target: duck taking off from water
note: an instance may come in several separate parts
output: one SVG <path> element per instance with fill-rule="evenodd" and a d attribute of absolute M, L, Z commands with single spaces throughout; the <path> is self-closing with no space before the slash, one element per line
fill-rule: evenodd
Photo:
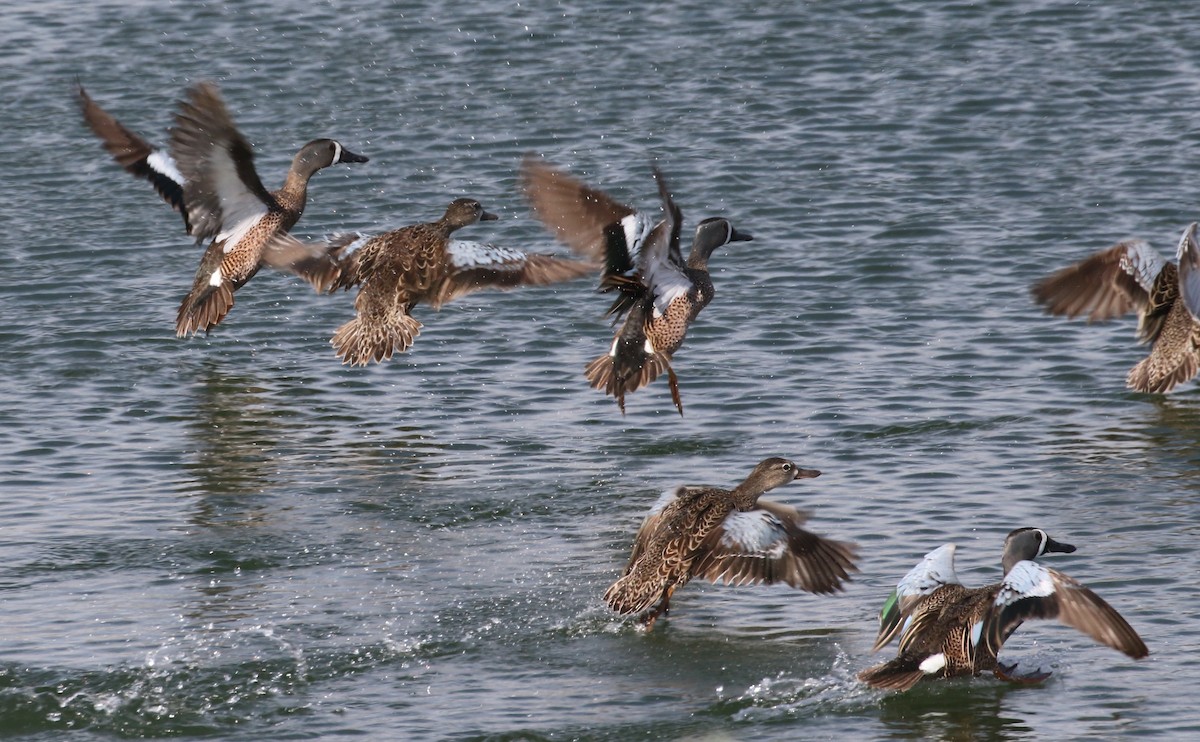
<path fill-rule="evenodd" d="M 880 612 L 880 629 L 873 651 L 878 651 L 899 636 L 899 653 L 893 660 L 860 672 L 858 678 L 874 688 L 907 691 L 924 678 L 969 676 L 990 670 L 1003 679 L 1037 683 L 1050 676 L 1045 672 L 1016 677 L 1015 666 L 999 663 L 997 656 L 1008 637 L 1027 619 L 1054 619 L 1086 634 L 1098 642 L 1138 659 L 1148 656 L 1148 648 L 1121 615 L 1094 592 L 1068 576 L 1032 560 L 1047 553 L 1073 553 L 1076 547 L 1056 541 L 1040 528 L 1018 528 L 1007 535 L 1002 559 L 1003 581 L 976 589 L 961 585 L 954 570 L 955 544 L 945 544 L 929 554 L 899 582 Z"/>
<path fill-rule="evenodd" d="M 1200 245 L 1197 241 L 1197 224 L 1193 223 L 1183 233 L 1177 250 L 1178 266 L 1165 260 L 1157 251 L 1141 240 L 1126 241 L 1061 270 L 1032 285 L 1032 295 L 1047 313 L 1072 317 L 1087 313 L 1089 321 L 1103 321 L 1134 311 L 1139 314 L 1138 341 L 1152 345 L 1149 355 L 1130 370 L 1126 379 L 1127 387 L 1139 392 L 1166 393 L 1194 377 L 1200 369 L 1200 301 Z"/>
<path fill-rule="evenodd" d="M 524 285 L 544 285 L 573 279 L 598 271 L 595 264 L 451 238 L 458 229 L 483 221 L 498 219 L 473 198 L 458 198 L 449 205 L 444 215 L 435 222 L 407 226 L 375 236 L 348 235 L 327 244 L 329 251 L 341 254 L 340 275 L 330 290 L 345 289 L 362 284 L 355 302 L 357 316 L 337 329 L 331 342 L 344 364 L 359 365 L 386 360 L 410 347 L 423 326 L 410 313 L 421 301 L 437 309 L 457 297 L 486 288 L 509 289 Z"/>
<path fill-rule="evenodd" d="M 233 293 L 251 279 L 264 264 L 303 277 L 319 291 L 326 290 L 337 276 L 337 260 L 322 249 L 305 244 L 287 235 L 302 215 L 306 202 L 308 181 L 315 172 L 333 164 L 367 162 L 368 158 L 346 150 L 337 140 L 317 139 L 305 144 L 296 155 L 281 189 L 270 192 L 264 187 L 253 165 L 253 151 L 234 123 L 214 83 L 204 81 L 191 88 L 180 105 L 170 136 L 169 152 L 157 149 L 109 115 L 79 86 L 77 92 L 84 119 L 119 165 L 131 174 L 149 181 L 161 197 L 183 216 L 185 230 L 199 242 L 211 240 L 201 260 L 193 286 L 178 310 L 176 329 L 179 338 L 213 329 L 234 305 Z"/>
<path fill-rule="evenodd" d="M 671 365 L 672 356 L 682 345 L 689 326 L 716 293 L 708 269 L 708 260 L 716 249 L 732 242 L 751 240 L 753 236 L 736 230 L 726 218 L 707 218 L 698 225 L 686 263 L 680 253 L 681 214 L 659 169 L 653 168 L 665 217 L 656 222 L 649 214 L 639 212 L 534 156 L 527 155 L 521 164 L 523 189 L 535 212 L 548 229 L 576 253 L 605 263 L 599 290 L 618 294 L 606 315 L 623 322 L 606 353 L 588 364 L 585 373 L 591 386 L 615 398 L 621 411 L 625 413 L 625 395 L 653 382 L 665 370 L 675 406 L 682 415 L 683 408 L 676 375 Z"/>
<path fill-rule="evenodd" d="M 761 494 L 792 481 L 820 476 L 817 470 L 800 468 L 791 460 L 770 457 L 760 462 L 745 480 L 732 490 L 703 486 L 678 486 L 663 493 L 645 518 L 635 538 L 632 554 L 622 576 L 603 595 L 610 608 L 621 615 L 641 614 L 638 620 L 648 632 L 659 616 L 667 613 L 672 594 L 694 577 L 735 585 L 782 582 L 820 595 L 842 590 L 842 583 L 849 580 L 858 556 L 856 544 L 822 538 L 802 528 L 809 515 L 789 506 L 760 499 Z"/>

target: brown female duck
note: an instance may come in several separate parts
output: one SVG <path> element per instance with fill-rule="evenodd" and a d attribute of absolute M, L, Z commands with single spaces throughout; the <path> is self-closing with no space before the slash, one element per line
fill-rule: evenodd
<path fill-rule="evenodd" d="M 454 298 L 485 288 L 508 289 L 523 285 L 544 285 L 576 278 L 598 270 L 593 264 L 485 244 L 452 239 L 451 235 L 461 228 L 498 217 L 485 211 L 477 200 L 461 197 L 451 203 L 439 221 L 402 227 L 376 236 L 360 236 L 353 242 L 330 243 L 330 250 L 346 252 L 341 261 L 341 273 L 331 290 L 346 289 L 362 284 L 355 302 L 357 316 L 339 328 L 330 341 L 344 364 L 365 365 L 372 361 L 380 362 L 411 346 L 423 325 L 410 315 L 417 303 L 426 302 L 436 310 Z"/>
<path fill-rule="evenodd" d="M 632 554 L 621 578 L 610 586 L 603 597 L 611 609 L 621 614 L 642 614 L 638 620 L 649 631 L 658 617 L 668 611 L 672 594 L 695 576 L 734 585 L 781 582 L 815 593 L 837 592 L 856 568 L 857 545 L 823 538 L 802 528 L 808 515 L 791 507 L 760 499 L 761 494 L 792 481 L 820 476 L 817 470 L 801 468 L 784 458 L 768 458 L 759 463 L 746 479 L 732 490 L 703 486 L 680 486 L 664 492 L 646 517 L 635 538 Z"/>

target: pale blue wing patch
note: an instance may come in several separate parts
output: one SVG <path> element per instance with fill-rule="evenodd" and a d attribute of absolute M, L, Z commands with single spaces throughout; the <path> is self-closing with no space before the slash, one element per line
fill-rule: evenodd
<path fill-rule="evenodd" d="M 734 510 L 723 521 L 723 533 L 718 545 L 723 549 L 770 559 L 778 559 L 783 557 L 788 548 L 788 536 L 783 523 L 775 515 L 763 510 L 739 511 Z"/>
<path fill-rule="evenodd" d="M 676 262 L 671 259 L 669 223 L 664 222 L 655 234 L 655 239 L 648 241 L 645 246 L 639 263 L 643 282 L 651 291 L 654 305 L 653 316 L 657 318 L 665 314 L 670 304 L 693 289 L 693 285 Z"/>
<path fill-rule="evenodd" d="M 459 240 L 450 240 L 446 248 L 452 263 L 458 270 L 467 270 L 477 268 L 484 268 L 492 270 L 522 270 L 527 259 L 527 254 L 519 250 L 483 243 Z"/>
<path fill-rule="evenodd" d="M 1053 595 L 1056 589 L 1055 581 L 1051 570 L 1031 560 L 1027 560 L 1016 563 L 1005 576 L 993 605 L 1001 609 L 1026 598 L 1044 598 Z"/>
<path fill-rule="evenodd" d="M 1124 244 L 1125 248 L 1120 260 L 1120 268 L 1133 277 L 1147 294 L 1152 293 L 1155 281 L 1162 270 L 1166 262 L 1160 253 L 1143 240 L 1132 240 Z"/>
<path fill-rule="evenodd" d="M 621 219 L 620 224 L 623 230 L 628 254 L 631 265 L 638 266 L 647 239 L 655 226 L 654 221 L 646 214 L 642 212 L 634 212 Z"/>
<path fill-rule="evenodd" d="M 955 544 L 946 544 L 926 554 L 923 560 L 901 579 L 897 585 L 896 592 L 901 599 L 928 595 L 946 584 L 961 584 L 954 569 L 954 559 L 956 548 Z"/>
<path fill-rule="evenodd" d="M 329 235 L 324 242 L 329 248 L 335 250 L 340 257 L 347 257 L 359 251 L 376 236 L 360 232 L 348 232 Z"/>
<path fill-rule="evenodd" d="M 978 647 L 982 634 L 984 625 L 984 621 L 978 621 L 971 625 L 970 640 L 971 647 Z"/>
<path fill-rule="evenodd" d="M 686 297 L 693 287 L 692 283 L 681 273 L 676 270 L 660 270 L 653 273 L 649 281 L 653 294 L 654 310 L 652 315 L 656 318 L 663 316 L 673 302 L 682 297 Z"/>
<path fill-rule="evenodd" d="M 655 502 L 651 507 L 646 517 L 653 517 L 659 515 L 672 502 L 678 498 L 686 488 L 683 486 L 678 486 L 663 491 Z"/>
<path fill-rule="evenodd" d="M 222 230 L 215 237 L 215 242 L 224 242 L 223 251 L 227 254 L 233 251 L 268 212 L 266 205 L 254 197 L 253 202 L 241 201 L 230 201 L 229 209 L 222 205 Z"/>
<path fill-rule="evenodd" d="M 220 228 L 214 241 L 224 241 L 227 254 L 234 248 L 268 211 L 268 206 L 240 177 L 236 164 L 228 150 L 222 147 L 214 147 L 212 155 L 208 160 L 205 175 L 217 198 L 220 211 Z"/>
<path fill-rule="evenodd" d="M 1177 251 L 1179 266 L 1179 280 L 1180 290 L 1185 306 L 1194 319 L 1200 318 L 1200 244 L 1197 240 L 1197 223 L 1192 223 L 1183 233 Z"/>

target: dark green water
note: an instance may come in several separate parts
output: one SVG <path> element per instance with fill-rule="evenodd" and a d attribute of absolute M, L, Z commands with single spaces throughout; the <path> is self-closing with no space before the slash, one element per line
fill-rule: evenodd
<path fill-rule="evenodd" d="M 780 10 L 700 2 L 650 4 L 613 1 L 599 4 L 153 3 L 26 3 L 6 10 L 0 38 L 0 224 L 7 270 L 0 294 L 0 734 L 46 740 L 139 737 L 446 739 L 1186 739 L 1199 733 L 1200 623 L 1194 611 L 1200 517 L 1200 393 L 1191 382 L 1167 399 L 1125 392 L 1124 372 L 1141 358 L 1131 319 L 1097 327 L 1041 316 L 1027 286 L 1054 269 L 1132 235 L 1170 251 L 1197 211 L 1199 12 L 1184 3 L 811 3 Z M 549 289 L 476 295 L 418 317 L 426 326 L 412 352 L 370 370 L 340 368 L 327 339 L 352 313 L 352 296 L 319 297 L 293 279 L 264 271 L 238 294 L 235 310 L 208 339 L 175 340 L 173 314 L 200 257 L 171 212 L 112 163 L 80 122 L 71 93 L 76 77 L 125 123 L 160 142 L 185 86 L 216 78 L 271 188 L 305 140 L 332 135 L 372 162 L 318 173 L 299 235 L 388 228 L 437 217 L 450 199 L 469 194 L 503 217 L 462 236 L 525 249 L 556 250 L 515 189 L 520 155 L 539 151 L 631 203 L 653 208 L 652 156 L 668 174 L 688 224 L 721 213 L 757 238 L 720 251 L 713 261 L 717 295 L 676 357 L 687 415 L 679 418 L 662 383 L 630 396 L 628 417 L 584 383 L 582 367 L 609 343 L 603 300 L 586 280 Z M 1119 608 L 1153 652 L 1137 664 L 1057 624 L 1027 624 L 1006 646 L 1007 657 L 1055 670 L 1040 687 L 1009 687 L 990 678 L 928 686 L 896 698 L 862 688 L 853 675 L 870 663 L 876 611 L 896 581 L 932 547 L 957 542 L 959 575 L 970 585 L 996 579 L 1003 534 L 1020 525 L 1041 526 L 1080 549 L 1052 562 Z M 813 512 L 812 529 L 863 545 L 862 573 L 842 596 L 689 585 L 651 636 L 609 616 L 599 597 L 621 569 L 640 516 L 661 490 L 680 481 L 732 485 L 765 455 L 786 455 L 825 473 L 773 495 Z"/>

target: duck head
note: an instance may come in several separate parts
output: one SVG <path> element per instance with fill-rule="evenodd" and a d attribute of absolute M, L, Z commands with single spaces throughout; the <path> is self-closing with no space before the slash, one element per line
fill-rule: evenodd
<path fill-rule="evenodd" d="M 1002 562 L 1005 574 L 1019 561 L 1030 560 L 1048 553 L 1071 553 L 1077 550 L 1075 546 L 1057 541 L 1050 537 L 1043 529 L 1026 527 L 1013 530 L 1006 538 Z"/>
<path fill-rule="evenodd" d="M 802 468 L 790 460 L 778 457 L 766 458 L 758 464 L 742 484 L 734 490 L 734 498 L 740 511 L 753 507 L 761 494 L 797 479 L 814 478 L 821 475 L 820 470 Z"/>

